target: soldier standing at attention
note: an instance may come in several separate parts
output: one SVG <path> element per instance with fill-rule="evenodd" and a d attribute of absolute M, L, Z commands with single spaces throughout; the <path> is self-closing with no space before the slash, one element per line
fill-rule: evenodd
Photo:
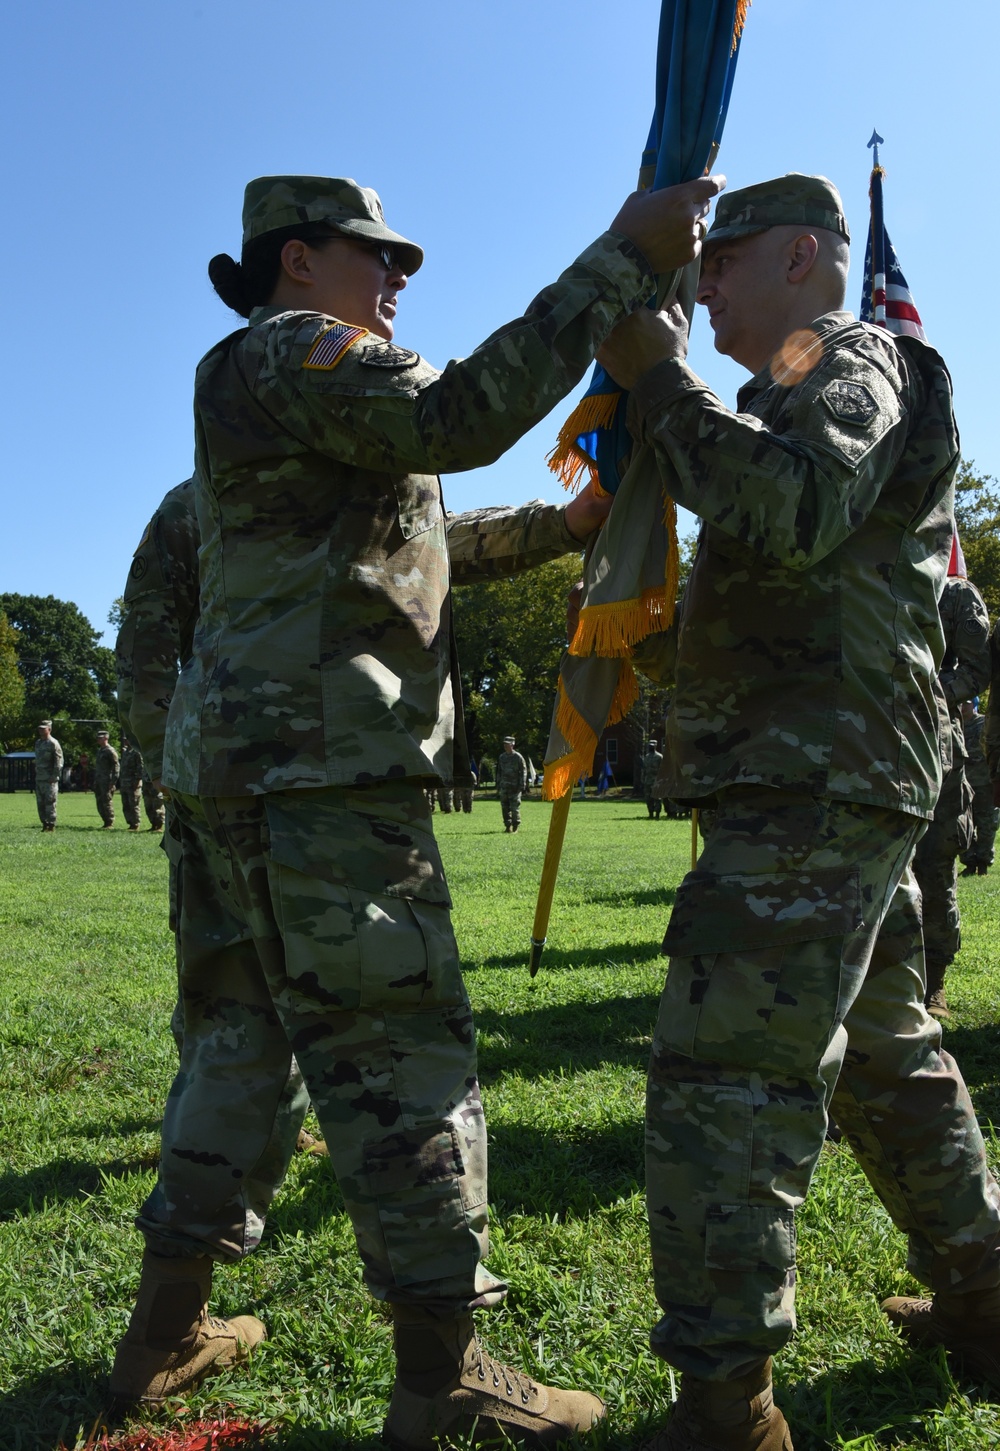
<path fill-rule="evenodd" d="M 36 805 L 43 832 L 55 831 L 57 822 L 57 809 L 60 777 L 63 765 L 63 752 L 60 744 L 52 735 L 52 720 L 44 719 L 38 723 L 39 736 L 34 745 L 35 763 L 35 785 Z"/>
<path fill-rule="evenodd" d="M 954 1350 L 995 1387 L 1000 1381 L 1000 1198 L 965 1084 L 924 1004 L 918 893 L 907 865 L 938 797 L 943 771 L 936 723 L 944 706 L 937 674 L 945 647 L 937 607 L 951 552 L 953 482 L 960 454 L 947 369 L 927 344 L 857 322 L 843 309 L 849 236 L 838 191 L 824 178 L 791 174 L 723 198 L 706 240 L 697 299 L 708 310 L 717 348 L 753 373 L 732 413 L 686 365 L 687 327 L 682 311 L 636 313 L 599 352 L 606 370 L 630 391 L 629 430 L 652 448 L 667 491 L 704 521 L 676 632 L 675 693 L 667 727 L 664 773 L 667 796 L 719 807 L 696 868 L 680 885 L 663 947 L 670 960 L 654 1037 L 647 1094 L 647 1194 L 655 1289 L 662 1312 L 650 1344 L 682 1374 L 680 1396 L 653 1446 L 663 1451 L 791 1451 L 791 1434 L 771 1395 L 771 1358 L 793 1333 L 796 1209 L 806 1196 L 832 1109 L 885 1207 L 909 1238 L 909 1270 L 933 1290 L 933 1299 L 892 1298 L 884 1310 L 913 1342 Z M 670 656 L 664 635 L 634 652 L 641 669 Z"/>
<path fill-rule="evenodd" d="M 469 579 L 525 567 L 579 548 L 608 511 L 589 489 L 564 507 L 498 513 L 446 530 L 438 474 L 495 460 L 574 386 L 608 332 L 650 296 L 654 274 L 696 256 L 714 178 L 628 199 L 613 225 L 521 316 L 443 374 L 391 340 L 398 295 L 423 258 L 420 249 L 387 228 L 377 194 L 344 179 L 265 177 L 246 188 L 243 262 L 215 257 L 209 272 L 221 296 L 250 322 L 211 351 L 197 368 L 195 497 L 200 535 L 200 611 L 194 646 L 171 701 L 163 773 L 180 826 L 184 1060 L 164 1124 L 159 1182 L 137 1220 L 147 1240 L 138 1300 L 111 1377 L 118 1398 L 161 1400 L 244 1358 L 265 1331 L 251 1316 L 221 1322 L 207 1313 L 213 1260 L 235 1261 L 255 1247 L 294 1145 L 294 1122 L 276 1123 L 294 1054 L 306 1078 L 355 1230 L 369 1289 L 392 1307 L 397 1375 L 384 1435 L 393 1447 L 428 1451 L 438 1437 L 502 1427 L 541 1445 L 589 1428 L 604 1412 L 595 1395 L 551 1389 L 493 1361 L 477 1340 L 471 1312 L 501 1302 L 507 1287 L 488 1272 L 485 1143 L 472 1020 L 449 917 L 450 901 L 423 791 L 441 779 L 465 782 L 468 756 L 451 627 L 449 569 Z M 205 917 L 200 897 L 236 876 L 225 934 Z"/>
<path fill-rule="evenodd" d="M 663 755 L 658 749 L 658 741 L 650 739 L 641 762 L 641 775 L 647 812 L 650 819 L 659 819 L 663 803 L 655 794 L 655 785 L 663 760 Z"/>
<path fill-rule="evenodd" d="M 984 736 L 985 716 L 978 711 L 979 701 L 978 697 L 962 702 L 963 729 L 966 752 L 965 770 L 968 783 L 973 792 L 973 842 L 961 857 L 964 868 L 961 876 L 987 875 L 994 858 L 994 844 L 997 827 L 997 813 L 993 801 L 989 771 L 984 751 Z"/>
<path fill-rule="evenodd" d="M 505 833 L 516 833 L 519 828 L 521 797 L 527 782 L 527 766 L 524 757 L 515 750 L 515 737 L 506 736 L 503 743 L 503 750 L 497 761 L 496 779 Z"/>
<path fill-rule="evenodd" d="M 113 800 L 119 777 L 119 756 L 110 744 L 108 732 L 103 730 L 97 732 L 97 747 L 93 769 L 94 791 L 97 808 L 105 829 L 112 829 L 115 818 Z"/>
<path fill-rule="evenodd" d="M 143 760 L 139 751 L 133 746 L 126 736 L 122 738 L 122 754 L 119 765 L 119 791 L 123 813 L 130 831 L 138 831 L 140 826 L 140 805 L 142 790 Z"/>
<path fill-rule="evenodd" d="M 943 1019 L 950 1017 L 944 987 L 946 972 L 961 946 L 961 921 L 956 889 L 957 858 L 970 846 L 973 834 L 971 791 L 966 778 L 966 750 L 961 706 L 987 687 L 990 677 L 990 623 L 984 600 L 975 585 L 965 577 L 965 565 L 956 533 L 953 543 L 948 577 L 938 605 L 946 650 L 938 676 L 948 707 L 942 729 L 947 735 L 942 757 L 949 762 L 932 820 L 914 852 L 913 870 L 921 895 L 926 982 L 925 1003 L 931 1015 Z"/>

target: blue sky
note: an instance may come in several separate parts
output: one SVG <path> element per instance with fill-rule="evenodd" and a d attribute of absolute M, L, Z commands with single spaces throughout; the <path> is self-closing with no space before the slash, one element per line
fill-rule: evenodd
<path fill-rule="evenodd" d="M 133 549 L 156 502 L 191 470 L 191 380 L 197 359 L 238 322 L 214 296 L 204 268 L 215 251 L 239 252 L 242 189 L 251 176 L 284 171 L 351 176 L 381 192 L 389 224 L 423 244 L 428 261 L 402 297 L 396 339 L 443 367 L 514 315 L 609 222 L 634 181 L 649 122 L 658 0 L 509 0 L 502 6 L 478 0 L 297 0 L 173 0 L 168 4 L 36 0 L 7 11 L 2 79 L 4 227 L 0 228 L 8 333 L 0 395 L 6 403 L 5 489 L 0 538 L 0 588 L 74 600 L 99 630 L 123 585 Z M 948 7 L 921 0 L 753 0 L 719 167 L 735 187 L 791 170 L 826 173 L 840 185 L 856 242 L 849 304 L 857 310 L 867 213 L 868 138 L 875 125 L 884 138 L 886 220 L 927 330 L 953 371 L 964 452 L 986 473 L 1000 473 L 995 429 L 994 274 L 974 267 L 995 241 L 997 217 L 995 7 L 978 0 Z M 445 479 L 451 509 L 561 495 L 543 462 L 565 411 L 561 408 L 491 469 Z M 695 323 L 690 362 L 730 404 L 744 373 L 713 352 L 708 327 Z"/>

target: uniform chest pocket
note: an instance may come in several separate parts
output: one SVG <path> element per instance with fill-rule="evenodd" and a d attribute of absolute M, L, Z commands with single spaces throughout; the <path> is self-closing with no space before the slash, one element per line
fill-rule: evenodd
<path fill-rule="evenodd" d="M 410 539 L 428 531 L 443 518 L 440 481 L 436 476 L 429 476 L 408 474 L 394 478 L 393 482 L 396 495 L 399 524 L 404 538 Z"/>

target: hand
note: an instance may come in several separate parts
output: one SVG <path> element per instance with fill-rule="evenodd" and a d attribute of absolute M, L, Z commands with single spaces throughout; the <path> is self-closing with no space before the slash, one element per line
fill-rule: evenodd
<path fill-rule="evenodd" d="M 646 371 L 665 359 L 683 360 L 687 355 L 688 323 L 682 308 L 675 302 L 666 311 L 654 312 L 647 308 L 640 308 L 616 326 L 597 352 L 597 361 L 622 389 L 630 389 Z"/>
<path fill-rule="evenodd" d="M 603 523 L 610 511 L 613 500 L 612 495 L 603 492 L 599 493 L 592 480 L 567 504 L 564 515 L 566 526 L 572 536 L 581 542 L 585 542 L 593 531 Z"/>
<path fill-rule="evenodd" d="M 629 196 L 612 223 L 611 230 L 627 236 L 643 252 L 654 272 L 665 273 L 684 266 L 699 255 L 707 229 L 704 221 L 711 201 L 726 186 L 726 178 L 721 174 L 654 191 L 636 192 Z"/>

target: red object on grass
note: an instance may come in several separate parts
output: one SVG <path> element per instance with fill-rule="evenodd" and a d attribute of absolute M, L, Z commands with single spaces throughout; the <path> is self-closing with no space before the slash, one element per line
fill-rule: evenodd
<path fill-rule="evenodd" d="M 96 1429 L 87 1440 L 84 1451 L 257 1451 L 265 1446 L 273 1428 L 261 1423 L 229 1420 L 215 1421 L 198 1420 L 187 1425 L 166 1430 L 151 1430 L 144 1428 L 127 1432 L 110 1432 L 102 1428 L 100 1435 L 95 1435 Z"/>

